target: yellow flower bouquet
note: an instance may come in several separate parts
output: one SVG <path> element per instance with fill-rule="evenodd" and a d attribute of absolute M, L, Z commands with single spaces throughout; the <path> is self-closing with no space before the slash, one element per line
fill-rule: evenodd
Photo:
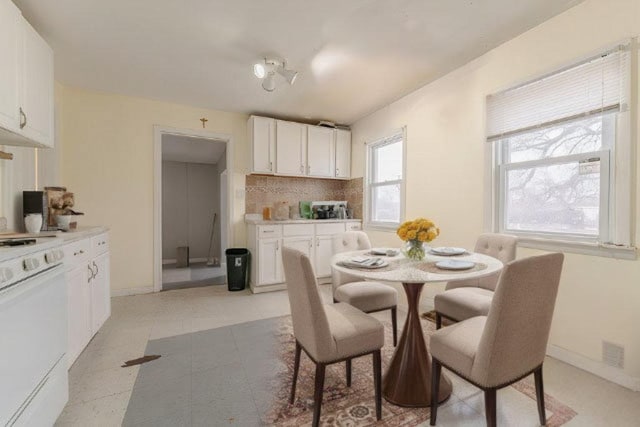
<path fill-rule="evenodd" d="M 425 257 L 425 250 L 423 244 L 433 240 L 439 235 L 440 230 L 431 220 L 423 218 L 418 218 L 412 221 L 407 221 L 401 224 L 397 230 L 397 234 L 402 240 L 408 242 L 403 252 L 408 259 L 420 261 Z"/>

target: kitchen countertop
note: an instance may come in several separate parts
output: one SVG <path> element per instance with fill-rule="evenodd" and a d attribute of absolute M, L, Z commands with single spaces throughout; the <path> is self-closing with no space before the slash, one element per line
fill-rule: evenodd
<path fill-rule="evenodd" d="M 81 227 L 75 230 L 66 232 L 59 231 L 55 232 L 44 232 L 36 234 L 21 233 L 5 234 L 0 234 L 0 239 L 36 238 L 36 243 L 31 245 L 10 247 L 0 247 L 0 262 L 5 261 L 33 253 L 62 246 L 71 242 L 101 234 L 109 231 L 108 227 L 100 226 L 94 227 Z"/>
<path fill-rule="evenodd" d="M 334 223 L 362 222 L 362 219 L 314 219 L 316 220 L 309 219 L 291 220 L 293 219 L 277 221 L 279 220 L 272 220 L 252 219 L 248 218 L 244 220 L 247 224 L 260 225 L 270 225 L 293 224 L 311 224 Z"/>

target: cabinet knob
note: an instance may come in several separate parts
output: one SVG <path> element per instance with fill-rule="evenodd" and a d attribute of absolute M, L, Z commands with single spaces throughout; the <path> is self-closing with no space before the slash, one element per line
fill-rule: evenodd
<path fill-rule="evenodd" d="M 24 271 L 30 271 L 34 270 L 38 268 L 40 264 L 37 258 L 28 258 L 23 260 L 23 267 Z"/>

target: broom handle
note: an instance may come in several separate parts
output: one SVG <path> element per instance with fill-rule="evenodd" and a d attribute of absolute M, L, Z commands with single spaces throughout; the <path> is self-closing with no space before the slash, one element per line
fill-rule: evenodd
<path fill-rule="evenodd" d="M 212 251 L 213 240 L 215 228 L 217 213 L 214 213 L 212 227 L 210 238 L 210 243 L 208 253 L 208 258 L 211 259 L 212 257 L 211 251 Z"/>

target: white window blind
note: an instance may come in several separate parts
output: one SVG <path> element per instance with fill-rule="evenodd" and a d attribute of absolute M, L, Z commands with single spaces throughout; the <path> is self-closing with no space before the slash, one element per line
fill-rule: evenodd
<path fill-rule="evenodd" d="M 487 97 L 487 140 L 492 141 L 540 128 L 552 126 L 562 122 L 611 111 L 624 111 L 628 108 L 627 81 L 629 62 L 629 47 L 621 46 L 616 49 L 551 75 Z"/>

